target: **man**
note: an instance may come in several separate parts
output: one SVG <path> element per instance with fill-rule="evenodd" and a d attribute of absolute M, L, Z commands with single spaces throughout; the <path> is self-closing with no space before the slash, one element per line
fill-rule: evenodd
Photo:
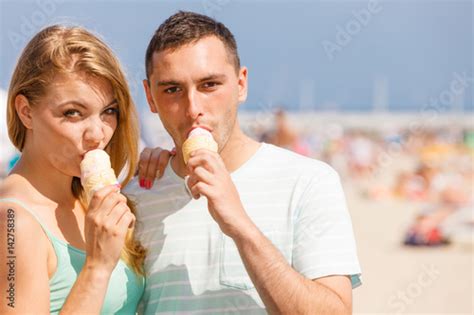
<path fill-rule="evenodd" d="M 248 69 L 240 66 L 235 39 L 225 26 L 208 17 L 190 12 L 179 12 L 166 20 L 155 33 L 147 49 L 146 58 L 147 77 L 144 86 L 151 111 L 158 114 L 164 126 L 173 139 L 176 151 L 158 183 L 151 190 L 150 183 L 140 185 L 149 189 L 140 189 L 137 180 L 126 191 L 137 203 L 137 235 L 148 251 L 145 263 L 147 285 L 142 305 L 144 313 L 259 314 L 350 314 L 352 307 L 352 286 L 358 285 L 360 272 L 350 219 L 337 173 L 326 164 L 271 145 L 254 141 L 241 131 L 237 118 L 237 107 L 246 100 Z M 202 149 L 193 152 L 188 164 L 184 164 L 181 148 L 189 133 L 197 126 L 209 130 L 218 144 L 219 153 Z"/>

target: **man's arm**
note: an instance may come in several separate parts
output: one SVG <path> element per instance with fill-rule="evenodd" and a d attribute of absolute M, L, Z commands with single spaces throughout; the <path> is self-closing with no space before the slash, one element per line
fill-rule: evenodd
<path fill-rule="evenodd" d="M 278 250 L 259 230 L 248 215 L 243 206 L 236 188 L 221 158 L 217 153 L 201 149 L 193 152 L 187 166 L 190 173 L 189 179 L 187 184 L 194 198 L 198 198 L 202 195 L 207 197 L 209 212 L 224 233 L 233 239 L 237 246 L 248 273 L 270 314 L 350 314 L 352 307 L 352 291 L 350 279 L 345 276 L 334 276 L 313 280 L 307 278 L 292 268 Z M 334 201 L 339 201 L 339 206 L 332 204 L 331 211 L 325 211 L 319 215 L 319 220 L 325 216 L 335 216 L 330 220 L 323 221 L 332 223 L 324 225 L 331 231 L 326 231 L 319 236 L 317 241 L 322 241 L 322 235 L 329 236 L 340 232 L 332 222 L 344 223 L 348 221 L 348 217 L 341 217 L 340 213 L 345 212 L 345 207 L 341 207 L 339 190 L 333 192 L 334 184 L 338 182 L 337 177 L 333 176 L 331 180 L 325 179 L 326 191 L 310 186 L 318 192 L 318 196 L 323 196 L 321 201 L 312 197 L 308 205 L 302 205 L 302 209 L 313 212 L 315 206 L 325 209 Z M 301 214 L 299 230 L 310 227 L 314 214 L 310 216 Z M 300 271 L 312 263 L 311 259 L 299 260 L 298 266 Z M 308 246 L 299 246 L 299 251 L 303 251 Z M 333 263 L 326 256 L 325 263 Z M 316 242 L 312 247 L 321 247 Z M 319 252 L 313 250 L 312 255 Z"/>
<path fill-rule="evenodd" d="M 269 314 L 352 314 L 352 291 L 351 282 L 348 276 L 331 276 L 313 280 L 306 278 L 292 268 L 274 245 L 260 232 L 256 226 L 252 225 L 247 230 L 243 230 L 233 238 L 237 246 L 248 273 L 265 305 Z"/>

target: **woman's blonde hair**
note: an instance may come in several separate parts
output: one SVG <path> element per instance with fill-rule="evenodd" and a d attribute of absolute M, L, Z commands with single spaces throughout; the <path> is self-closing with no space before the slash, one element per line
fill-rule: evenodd
<path fill-rule="evenodd" d="M 127 171 L 121 186 L 124 186 L 130 181 L 138 162 L 138 147 L 139 131 L 136 111 L 126 79 L 118 60 L 108 46 L 99 38 L 83 28 L 54 25 L 44 29 L 34 36 L 24 49 L 17 63 L 8 91 L 7 118 L 9 137 L 18 150 L 22 151 L 25 143 L 26 129 L 16 111 L 15 106 L 15 100 L 18 95 L 22 95 L 27 98 L 31 106 L 35 105 L 41 97 L 45 95 L 47 87 L 58 73 L 82 73 L 107 80 L 112 85 L 119 111 L 117 128 L 105 150 L 110 154 L 112 167 L 117 175 L 126 166 Z M 133 236 L 133 230 L 129 230 L 122 253 L 122 259 L 138 273 L 143 275 L 143 263 L 145 251 Z M 74 176 L 71 189 L 74 195 L 85 205 L 85 198 L 79 178 Z M 129 200 L 130 207 L 135 214 L 135 208 Z"/>

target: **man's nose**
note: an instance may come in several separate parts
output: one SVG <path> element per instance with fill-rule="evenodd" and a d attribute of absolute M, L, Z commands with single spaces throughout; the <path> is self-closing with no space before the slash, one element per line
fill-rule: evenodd
<path fill-rule="evenodd" d="M 198 91 L 192 89 L 191 88 L 187 94 L 187 104 L 186 115 L 189 116 L 192 120 L 196 120 L 199 116 L 203 114 L 202 111 L 202 100 L 200 99 Z"/>

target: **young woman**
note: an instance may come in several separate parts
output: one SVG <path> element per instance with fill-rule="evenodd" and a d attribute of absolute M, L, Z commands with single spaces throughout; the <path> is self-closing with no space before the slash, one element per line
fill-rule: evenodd
<path fill-rule="evenodd" d="M 133 239 L 134 210 L 116 186 L 108 186 L 96 192 L 88 205 L 80 182 L 80 164 L 86 151 L 103 148 L 111 157 L 112 166 L 117 174 L 126 166 L 124 186 L 132 176 L 136 165 L 138 134 L 136 113 L 123 72 L 116 57 L 101 40 L 86 30 L 78 27 L 51 26 L 38 33 L 27 45 L 18 61 L 9 88 L 7 114 L 9 137 L 22 154 L 16 166 L 0 185 L 0 278 L 0 314 L 49 313 L 134 313 L 144 288 L 142 265 L 145 250 Z"/>

